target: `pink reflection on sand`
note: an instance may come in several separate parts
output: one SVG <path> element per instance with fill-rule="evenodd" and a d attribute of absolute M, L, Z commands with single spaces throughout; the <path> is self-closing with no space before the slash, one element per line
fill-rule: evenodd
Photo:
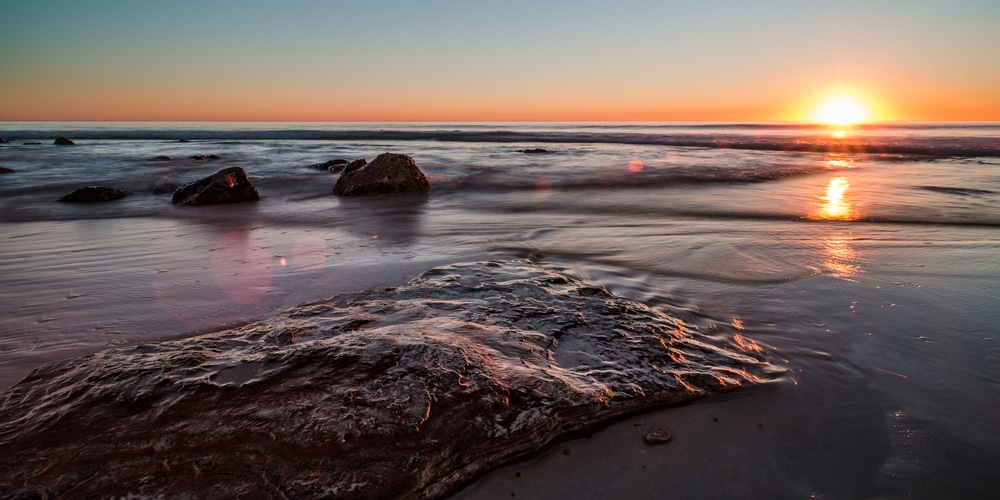
<path fill-rule="evenodd" d="M 262 299 L 272 281 L 271 264 L 271 257 L 264 249 L 257 239 L 253 237 L 250 230 L 241 228 L 228 231 L 218 239 L 211 256 L 211 265 L 217 286 L 234 302 L 242 304 L 254 304 Z"/>
<path fill-rule="evenodd" d="M 552 192 L 552 188 L 551 184 L 547 181 L 543 180 L 536 182 L 534 189 L 534 196 L 536 200 L 541 201 L 545 200 L 551 196 Z"/>

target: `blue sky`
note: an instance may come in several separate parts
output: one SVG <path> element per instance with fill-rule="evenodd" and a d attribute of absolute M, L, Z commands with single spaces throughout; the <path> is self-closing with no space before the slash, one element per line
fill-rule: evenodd
<path fill-rule="evenodd" d="M 579 1 L 571 2 L 345 1 L 59 2 L 0 1 L 0 119 L 158 119 L 487 120 L 504 119 L 765 120 L 801 118 L 809 106 L 839 91 L 854 92 L 889 119 L 1000 119 L 1000 3 L 973 0 L 897 2 L 751 2 Z"/>

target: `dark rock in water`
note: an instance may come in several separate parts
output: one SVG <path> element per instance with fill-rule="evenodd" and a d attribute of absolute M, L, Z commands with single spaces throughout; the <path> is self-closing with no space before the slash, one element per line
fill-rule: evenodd
<path fill-rule="evenodd" d="M 222 158 L 221 157 L 217 155 L 213 154 L 211 155 L 194 155 L 189 158 L 193 160 L 206 161 L 218 160 Z"/>
<path fill-rule="evenodd" d="M 74 145 L 76 144 L 72 141 L 64 137 L 60 136 L 61 137 L 57 137 L 54 141 L 54 145 Z"/>
<path fill-rule="evenodd" d="M 351 162 L 345 166 L 341 171 L 341 175 L 350 175 L 361 168 L 367 165 L 366 159 L 358 159 Z"/>
<path fill-rule="evenodd" d="M 39 145 L 42 143 L 38 142 L 24 142 L 23 145 Z"/>
<path fill-rule="evenodd" d="M 486 470 L 542 447 L 557 437 L 630 412 L 676 403 L 762 381 L 776 371 L 742 343 L 702 334 L 658 310 L 614 296 L 579 294 L 582 283 L 524 261 L 456 264 L 431 270 L 402 287 L 347 295 L 297 306 L 265 321 L 190 339 L 118 348 L 41 367 L 0 396 L 0 481 L 9 497 L 80 497 L 429 498 L 441 496 Z"/>
<path fill-rule="evenodd" d="M 9 143 L 9 141 L 2 138 L 0 138 L 0 144 L 5 144 Z"/>
<path fill-rule="evenodd" d="M 335 159 L 326 162 L 309 165 L 307 168 L 315 169 L 324 171 L 328 171 L 332 173 L 338 173 L 343 170 L 346 165 L 350 163 L 350 161 L 345 159 Z"/>
<path fill-rule="evenodd" d="M 164 194 L 173 193 L 177 190 L 179 186 L 174 183 L 165 182 L 154 185 L 152 190 L 153 194 Z"/>
<path fill-rule="evenodd" d="M 185 139 L 178 139 L 177 142 L 180 143 L 189 143 L 193 141 L 186 139 Z"/>
<path fill-rule="evenodd" d="M 659 427 L 655 427 L 645 436 L 644 441 L 650 445 L 657 445 L 664 444 L 672 440 L 672 435 L 664 429 Z"/>
<path fill-rule="evenodd" d="M 169 156 L 161 155 L 150 158 L 149 162 L 150 161 L 170 161 L 171 159 Z"/>
<path fill-rule="evenodd" d="M 4 167 L 0 167 L 0 174 L 2 174 L 15 173 L 16 171 L 12 169 Z"/>
<path fill-rule="evenodd" d="M 133 193 L 111 187 L 97 186 L 86 186 L 88 187 L 80 188 L 71 193 L 60 198 L 58 201 L 62 202 L 83 203 L 102 202 L 115 200 L 123 198 Z"/>
<path fill-rule="evenodd" d="M 204 178 L 187 184 L 177 189 L 174 193 L 172 199 L 172 204 L 189 205 L 229 204 L 259 200 L 259 194 L 247 176 L 246 172 L 241 167 L 231 167 Z"/>
<path fill-rule="evenodd" d="M 531 154 L 545 154 L 550 152 L 545 149 L 541 148 L 534 148 L 530 149 L 525 149 L 520 152 Z"/>
<path fill-rule="evenodd" d="M 334 188 L 334 193 L 343 196 L 364 196 L 384 194 L 407 193 L 423 193 L 429 190 L 430 185 L 425 175 L 417 166 L 411 157 L 400 154 L 384 153 L 375 158 L 371 163 L 355 165 L 362 160 L 353 162 L 345 168 Z"/>

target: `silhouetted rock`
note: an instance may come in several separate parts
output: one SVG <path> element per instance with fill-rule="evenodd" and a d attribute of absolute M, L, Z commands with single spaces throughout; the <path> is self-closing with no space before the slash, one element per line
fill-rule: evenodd
<path fill-rule="evenodd" d="M 347 166 L 334 187 L 334 193 L 343 196 L 362 196 L 401 193 L 419 193 L 429 191 L 430 184 L 425 175 L 417 166 L 411 157 L 400 154 L 385 153 L 375 158 L 371 163 L 355 166 L 356 161 Z"/>
<path fill-rule="evenodd" d="M 62 197 L 58 200 L 62 202 L 83 203 L 102 202 L 116 200 L 130 195 L 133 193 L 111 187 L 99 186 L 86 186 L 88 187 L 80 188 L 69 194 Z"/>
<path fill-rule="evenodd" d="M 149 162 L 150 161 L 170 161 L 171 159 L 169 156 L 161 155 L 150 158 Z"/>
<path fill-rule="evenodd" d="M 152 190 L 153 194 L 164 194 L 173 193 L 177 190 L 179 186 L 175 183 L 163 182 L 155 185 Z"/>
<path fill-rule="evenodd" d="M 331 172 L 332 173 L 338 173 L 343 170 L 346 165 L 350 163 L 350 161 L 345 159 L 335 159 L 326 162 L 309 165 L 308 168 Z"/>
<path fill-rule="evenodd" d="M 40 367 L 0 396 L 0 482 L 9 498 L 220 498 L 438 498 L 483 472 L 541 448 L 558 437 L 628 413 L 682 402 L 765 380 L 773 371 L 755 351 L 717 331 L 708 336 L 661 311 L 616 296 L 578 294 L 582 282 L 521 260 L 453 265 L 435 269 L 398 288 L 369 291 L 296 306 L 266 321 L 182 340 L 117 348 Z"/>
<path fill-rule="evenodd" d="M 189 158 L 193 160 L 206 161 L 218 160 L 222 158 L 217 155 L 213 154 L 209 155 L 194 155 Z"/>
<path fill-rule="evenodd" d="M 16 171 L 12 169 L 4 167 L 0 167 L 0 174 L 2 174 L 15 173 Z"/>
<path fill-rule="evenodd" d="M 246 173 L 241 167 L 231 167 L 204 178 L 187 184 L 177 189 L 174 193 L 172 199 L 172 204 L 189 205 L 229 204 L 259 200 L 259 194 L 248 178 Z"/>
<path fill-rule="evenodd" d="M 9 141 L 2 138 L 0 138 L 0 144 L 5 144 L 9 143 Z"/>
<path fill-rule="evenodd" d="M 57 137 L 54 141 L 54 145 L 74 145 L 76 144 L 72 141 L 64 137 L 60 136 L 61 137 Z"/>
<path fill-rule="evenodd" d="M 544 154 L 549 153 L 549 151 L 545 149 L 541 148 L 534 148 L 530 149 L 525 149 L 520 152 L 531 154 Z"/>
<path fill-rule="evenodd" d="M 42 143 L 38 142 L 24 142 L 23 145 L 39 145 Z"/>
<path fill-rule="evenodd" d="M 186 139 L 185 139 L 178 139 L 177 142 L 180 143 L 189 143 L 193 141 Z"/>

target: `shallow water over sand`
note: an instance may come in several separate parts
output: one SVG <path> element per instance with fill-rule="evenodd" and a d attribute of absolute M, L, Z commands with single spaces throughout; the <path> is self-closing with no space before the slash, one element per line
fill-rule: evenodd
<path fill-rule="evenodd" d="M 169 339 L 268 317 L 293 304 L 375 286 L 395 285 L 439 263 L 527 256 L 652 307 L 668 306 L 683 320 L 707 330 L 724 325 L 769 348 L 769 355 L 791 373 L 765 388 L 635 417 L 491 474 L 459 497 L 606 497 L 616 491 L 650 499 L 672 490 L 680 497 L 716 496 L 857 498 L 862 497 L 988 497 L 999 485 L 992 473 L 1000 459 L 998 329 L 1000 322 L 1000 156 L 942 157 L 713 148 L 595 142 L 576 138 L 548 143 L 558 130 L 520 142 L 393 136 L 378 141 L 372 134 L 333 139 L 218 137 L 177 144 L 171 130 L 163 138 L 79 139 L 77 147 L 3 145 L 0 164 L 18 171 L 2 177 L 0 226 L 0 382 L 7 387 L 42 363 L 114 346 Z M 410 154 L 432 180 L 429 196 L 371 200 L 339 199 L 329 194 L 337 177 L 305 166 L 335 158 L 371 158 L 385 150 Z M 235 164 L 245 168 L 263 196 L 258 204 L 206 208 L 176 207 L 150 190 L 158 181 L 185 182 Z M 928 147 L 948 142 L 997 148 L 996 129 L 867 131 L 873 139 Z M 99 206 L 63 205 L 53 200 L 88 183 L 114 185 L 137 193 L 118 202 Z M 640 439 L 655 424 L 673 432 L 671 444 L 648 448 Z M 223 159 L 211 163 L 187 158 L 196 154 L 218 154 Z M 815 131 L 763 131 L 794 139 Z M 742 137 L 762 131 L 690 132 Z M 530 155 L 519 150 L 545 146 L 551 153 Z M 161 153 L 172 157 L 171 162 L 148 162 Z M 587 134 L 622 134 L 597 127 Z"/>

